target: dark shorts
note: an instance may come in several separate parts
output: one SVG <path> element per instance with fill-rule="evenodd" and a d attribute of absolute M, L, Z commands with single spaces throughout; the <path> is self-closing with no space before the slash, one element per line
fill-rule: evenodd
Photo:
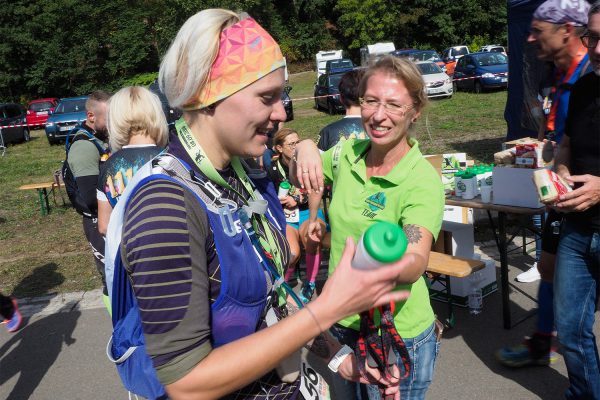
<path fill-rule="evenodd" d="M 563 219 L 563 215 L 553 210 L 550 210 L 547 215 L 542 233 L 542 251 L 551 254 L 555 255 L 557 251 L 559 241 L 560 233 L 560 225 Z"/>

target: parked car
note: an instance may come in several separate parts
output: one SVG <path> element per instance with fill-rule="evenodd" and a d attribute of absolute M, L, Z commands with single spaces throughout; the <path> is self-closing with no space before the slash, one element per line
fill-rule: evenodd
<path fill-rule="evenodd" d="M 446 69 L 446 66 L 437 52 L 433 50 L 404 49 L 402 50 L 396 50 L 390 53 L 392 55 L 398 57 L 406 57 L 415 62 L 426 61 L 430 61 L 436 63 L 445 73 Z"/>
<path fill-rule="evenodd" d="M 455 67 L 458 60 L 465 55 L 470 53 L 470 52 L 467 46 L 462 45 L 460 46 L 455 46 L 445 49 L 442 53 L 442 60 L 446 66 L 446 72 L 449 76 L 453 77 Z"/>
<path fill-rule="evenodd" d="M 282 93 L 281 98 L 286 114 L 286 118 L 285 122 L 290 121 L 294 119 L 293 110 L 293 105 L 292 100 L 289 95 L 290 91 L 291 93 L 292 87 L 287 85 L 286 85 Z"/>
<path fill-rule="evenodd" d="M 470 52 L 467 46 L 461 45 L 459 46 L 455 46 L 445 49 L 442 54 L 442 60 L 447 63 L 447 62 L 452 61 L 456 61 L 465 55 L 470 54 Z"/>
<path fill-rule="evenodd" d="M 54 112 L 48 118 L 45 129 L 48 141 L 51 145 L 59 142 L 65 139 L 70 130 L 86 119 L 86 114 L 85 103 L 88 97 L 89 96 L 82 96 L 78 97 L 67 98 L 61 99 Z"/>
<path fill-rule="evenodd" d="M 467 55 L 458 60 L 454 73 L 455 91 L 460 89 L 472 90 L 478 94 L 485 90 L 499 88 L 507 88 L 508 84 L 508 57 L 501 53 L 491 52 L 479 52 Z"/>
<path fill-rule="evenodd" d="M 345 59 L 330 60 L 326 62 L 325 71 L 327 73 L 338 73 L 345 72 L 351 70 L 355 67 L 354 63 L 349 59 Z"/>
<path fill-rule="evenodd" d="M 4 145 L 15 142 L 25 142 L 30 140 L 30 132 L 26 120 L 26 110 L 22 105 L 14 103 L 4 103 L 0 105 L 0 131 Z"/>
<path fill-rule="evenodd" d="M 430 61 L 423 61 L 421 62 L 417 62 L 416 64 L 420 71 L 426 86 L 426 93 L 429 98 L 440 97 L 444 97 L 451 98 L 453 93 L 453 87 L 451 78 L 435 63 Z"/>
<path fill-rule="evenodd" d="M 47 120 L 49 116 L 54 110 L 58 103 L 58 98 L 44 98 L 42 99 L 32 100 L 28 105 L 26 118 L 27 124 L 30 129 L 36 129 L 45 126 Z"/>
<path fill-rule="evenodd" d="M 314 94 L 315 100 L 315 105 L 317 109 L 324 109 L 328 111 L 328 113 L 332 115 L 338 112 L 344 112 L 345 108 L 341 102 L 339 94 L 339 82 L 346 71 L 342 72 L 334 73 L 327 73 L 323 74 L 319 77 L 315 86 Z"/>
<path fill-rule="evenodd" d="M 480 50 L 480 52 L 496 52 L 503 53 L 504 55 L 508 55 L 507 54 L 504 47 L 500 45 L 484 45 Z"/>

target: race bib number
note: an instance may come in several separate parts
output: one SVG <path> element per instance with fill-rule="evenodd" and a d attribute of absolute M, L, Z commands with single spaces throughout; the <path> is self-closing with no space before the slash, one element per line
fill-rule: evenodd
<path fill-rule="evenodd" d="M 300 391 L 305 400 L 329 400 L 330 398 L 329 387 L 325 380 L 315 371 L 303 356 L 301 366 L 301 378 Z"/>
<path fill-rule="evenodd" d="M 287 224 L 288 223 L 298 223 L 299 221 L 299 211 L 297 206 L 296 208 L 289 210 L 291 209 L 284 208 L 284 212 Z"/>

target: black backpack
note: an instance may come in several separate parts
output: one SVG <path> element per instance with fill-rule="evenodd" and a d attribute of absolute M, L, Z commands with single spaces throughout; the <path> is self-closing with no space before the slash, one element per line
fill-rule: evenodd
<path fill-rule="evenodd" d="M 82 126 L 78 126 L 69 132 L 66 139 L 65 148 L 66 155 L 62 165 L 61 174 L 68 197 L 72 205 L 79 214 L 90 217 L 95 217 L 94 213 L 89 208 L 82 199 L 77 186 L 76 179 L 72 172 L 68 162 L 68 153 L 73 143 L 79 140 L 89 140 L 95 144 L 101 156 L 107 153 L 98 142 L 93 134 L 87 130 Z"/>

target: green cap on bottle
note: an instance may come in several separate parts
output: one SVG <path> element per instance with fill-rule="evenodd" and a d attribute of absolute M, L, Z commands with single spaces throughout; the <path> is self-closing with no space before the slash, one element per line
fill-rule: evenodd
<path fill-rule="evenodd" d="M 399 225 L 387 222 L 381 221 L 369 227 L 363 235 L 363 244 L 365 249 L 370 256 L 377 261 L 383 263 L 391 263 L 400 259 L 405 253 L 408 243 L 405 233 Z"/>
<path fill-rule="evenodd" d="M 287 181 L 282 181 L 279 186 L 280 187 L 284 189 L 289 189 L 287 190 L 291 189 L 291 184 Z"/>

